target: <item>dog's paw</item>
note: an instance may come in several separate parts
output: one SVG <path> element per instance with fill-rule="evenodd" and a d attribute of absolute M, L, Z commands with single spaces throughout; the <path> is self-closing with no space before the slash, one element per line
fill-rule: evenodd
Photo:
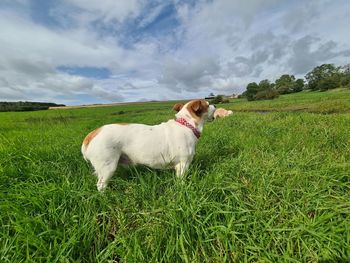
<path fill-rule="evenodd" d="M 102 183 L 97 183 L 97 190 L 100 192 L 102 192 L 106 189 L 107 185 L 108 184 Z"/>

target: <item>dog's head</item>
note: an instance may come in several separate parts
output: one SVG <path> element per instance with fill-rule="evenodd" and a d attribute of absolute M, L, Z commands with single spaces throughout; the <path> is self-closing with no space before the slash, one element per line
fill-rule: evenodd
<path fill-rule="evenodd" d="M 185 117 L 192 119 L 196 124 L 201 123 L 205 121 L 206 120 L 213 120 L 213 116 L 215 111 L 215 106 L 213 105 L 209 105 L 209 102 L 208 102 L 204 100 L 193 100 L 185 104 L 179 103 L 178 103 L 174 105 L 173 110 L 179 112 L 175 115 L 178 117 L 182 116 Z"/>

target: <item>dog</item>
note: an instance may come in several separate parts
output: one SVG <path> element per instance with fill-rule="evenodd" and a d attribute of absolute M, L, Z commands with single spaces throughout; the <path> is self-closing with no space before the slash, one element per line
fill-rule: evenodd
<path fill-rule="evenodd" d="M 129 124 L 121 123 L 105 125 L 89 133 L 85 138 L 81 147 L 81 151 L 85 160 L 91 163 L 98 178 L 97 187 L 98 191 L 103 191 L 106 187 L 110 178 L 112 177 L 119 164 L 126 165 L 135 165 L 139 164 L 147 166 L 151 168 L 162 169 L 174 168 L 176 172 L 176 177 L 182 178 L 189 166 L 195 153 L 195 146 L 202 132 L 205 121 L 214 117 L 215 107 L 204 100 L 192 100 L 184 105 L 182 104 L 176 104 L 173 108 L 177 113 L 175 114 L 176 118 L 153 126 L 141 124 Z"/>
<path fill-rule="evenodd" d="M 232 114 L 233 114 L 232 110 L 227 110 L 223 108 L 219 108 L 215 110 L 214 115 L 214 119 L 226 117 Z"/>

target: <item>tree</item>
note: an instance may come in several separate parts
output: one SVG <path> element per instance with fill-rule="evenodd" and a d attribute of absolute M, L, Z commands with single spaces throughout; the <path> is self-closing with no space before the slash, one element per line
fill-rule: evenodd
<path fill-rule="evenodd" d="M 341 69 L 340 85 L 346 87 L 346 86 L 350 86 L 350 64 L 349 64 L 342 66 Z"/>
<path fill-rule="evenodd" d="M 317 87 L 317 89 L 321 91 L 325 91 L 329 89 L 333 89 L 339 87 L 340 85 L 340 80 L 338 76 L 336 75 L 334 75 L 327 78 L 322 79 L 318 82 Z"/>
<path fill-rule="evenodd" d="M 253 82 L 248 84 L 246 89 L 245 96 L 246 96 L 248 101 L 254 100 L 254 97 L 259 90 L 259 85 L 255 82 Z"/>
<path fill-rule="evenodd" d="M 269 89 L 272 87 L 270 81 L 267 79 L 263 79 L 265 80 L 261 80 L 259 83 L 259 91 L 261 91 Z"/>
<path fill-rule="evenodd" d="M 261 81 L 260 81 L 258 85 L 256 82 L 249 83 L 247 86 L 247 90 L 243 93 L 244 95 L 247 99 L 249 101 L 255 100 L 272 99 L 278 96 L 278 92 L 274 89 L 274 84 L 270 83 L 270 81 L 266 79 Z"/>
<path fill-rule="evenodd" d="M 284 74 L 285 75 L 281 75 L 281 77 L 275 81 L 275 87 L 279 94 L 285 94 L 292 93 L 293 92 L 293 88 L 295 84 L 295 79 L 294 75 Z"/>
<path fill-rule="evenodd" d="M 336 74 L 339 78 L 340 67 L 336 67 L 332 64 L 322 64 L 322 65 L 315 67 L 311 72 L 307 73 L 305 77 L 308 82 L 308 88 L 312 90 L 317 90 L 321 88 L 318 85 L 319 82 L 330 77 L 334 77 Z M 322 87 L 324 87 L 323 85 L 322 83 Z M 335 80 L 334 78 L 333 81 Z"/>
<path fill-rule="evenodd" d="M 347 64 L 341 67 L 341 72 L 347 75 L 350 75 L 350 64 Z"/>
<path fill-rule="evenodd" d="M 293 89 L 292 87 L 293 92 L 299 92 L 303 90 L 305 85 L 304 82 L 304 80 L 302 79 L 298 79 L 294 82 Z"/>

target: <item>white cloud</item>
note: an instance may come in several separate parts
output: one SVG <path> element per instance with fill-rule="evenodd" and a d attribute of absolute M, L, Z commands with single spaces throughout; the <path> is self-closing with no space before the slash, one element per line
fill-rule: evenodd
<path fill-rule="evenodd" d="M 311 1 L 307 4 L 297 1 L 293 3 L 285 1 L 250 1 L 246 2 L 225 0 L 220 0 L 202 3 L 195 8 L 184 5 L 178 6 L 178 13 L 183 25 L 183 48 L 176 54 L 183 59 L 195 60 L 199 57 L 210 56 L 218 60 L 221 66 L 219 79 L 213 76 L 211 88 L 216 91 L 224 79 L 229 79 L 226 92 L 238 87 L 241 92 L 248 82 L 260 80 L 266 78 L 273 79 L 286 72 L 294 74 L 304 74 L 320 63 L 331 63 L 335 62 L 346 63 L 346 57 L 349 51 L 349 43 L 341 40 L 350 36 L 344 32 L 350 20 L 345 14 L 349 10 L 350 4 L 346 2 L 339 6 L 330 1 Z M 300 41 L 306 37 L 311 37 L 316 39 L 313 43 L 317 50 L 311 50 L 307 52 L 308 46 L 300 47 Z M 330 38 L 324 30 L 330 27 L 339 31 Z M 334 17 L 339 15 L 338 20 Z M 177 74 L 175 69 L 173 75 Z"/>
<path fill-rule="evenodd" d="M 86 93 L 101 99 L 106 102 L 124 99 L 116 90 L 99 87 L 98 80 L 65 74 L 56 70 L 57 67 L 64 65 L 84 67 L 101 67 L 110 68 L 112 72 L 125 72 L 136 70 L 138 66 L 147 66 L 147 58 L 153 51 L 152 46 L 139 44 L 137 50 L 126 50 L 116 45 L 115 41 L 110 39 L 99 39 L 96 34 L 81 28 L 63 31 L 50 29 L 32 22 L 26 17 L 21 17 L 10 12 L 0 12 L 0 39 L 2 56 L 0 58 L 0 78 L 2 86 L 0 92 L 2 98 L 23 100 L 36 98 L 34 96 L 54 97 Z"/>
<path fill-rule="evenodd" d="M 140 14 L 141 11 L 144 4 L 141 0 L 130 0 L 126 1 L 114 0 L 64 0 L 65 2 L 86 12 L 91 15 L 91 18 L 97 19 L 101 19 L 106 23 L 110 22 L 114 20 L 118 22 L 122 22 L 128 18 L 133 18 Z"/>

